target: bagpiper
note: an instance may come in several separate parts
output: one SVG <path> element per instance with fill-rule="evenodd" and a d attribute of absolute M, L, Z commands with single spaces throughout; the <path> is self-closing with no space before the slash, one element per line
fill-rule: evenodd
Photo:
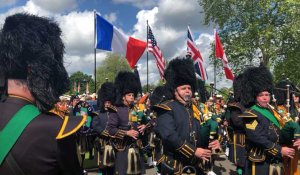
<path fill-rule="evenodd" d="M 233 82 L 233 87 L 234 93 L 233 91 L 234 98 L 229 101 L 227 105 L 226 113 L 225 117 L 227 122 L 228 122 L 227 133 L 229 137 L 229 152 L 228 159 L 233 163 L 236 165 L 236 171 L 238 175 L 242 175 L 243 173 L 246 161 L 246 154 L 247 156 L 245 145 L 245 133 L 244 124 L 242 118 L 238 117 L 246 110 L 246 107 L 241 104 L 240 101 L 242 95 L 241 93 L 242 83 L 243 83 L 242 79 L 243 77 L 241 73 L 240 75 L 236 76 Z"/>
<path fill-rule="evenodd" d="M 110 112 L 107 127 L 109 134 L 115 139 L 114 146 L 115 150 L 116 148 L 115 174 L 123 175 L 128 174 L 144 174 L 145 172 L 144 164 L 143 160 L 141 156 L 141 149 L 143 146 L 139 136 L 144 134 L 146 128 L 146 124 L 143 118 L 139 118 L 134 102 L 138 92 L 140 92 L 140 84 L 135 74 L 131 72 L 121 71 L 123 72 L 119 72 L 115 79 L 116 97 L 115 105 L 116 109 L 114 112 Z"/>
<path fill-rule="evenodd" d="M 284 123 L 282 128 L 281 129 L 281 134 L 280 143 L 285 146 L 287 146 L 294 149 L 295 151 L 295 155 L 291 158 L 287 157 L 283 157 L 284 173 L 286 175 L 298 175 L 299 171 L 297 167 L 298 166 L 299 154 L 298 149 L 297 147 L 293 147 L 293 144 L 300 140 L 300 126 L 295 121 L 296 116 L 295 105 L 294 101 L 292 100 L 291 99 L 293 93 L 291 92 L 295 90 L 295 86 L 292 83 L 287 80 L 282 80 L 284 81 L 281 81 L 275 85 L 273 102 L 275 114 L 282 118 L 283 122 Z"/>
<path fill-rule="evenodd" d="M 247 156 L 245 170 L 245 174 L 277 174 L 279 175 L 283 173 L 281 164 L 282 160 L 282 157 L 293 157 L 296 152 L 292 149 L 281 145 L 279 141 L 280 131 L 282 124 L 281 118 L 277 117 L 272 110 L 269 105 L 273 88 L 273 82 L 272 75 L 266 67 L 261 66 L 259 67 L 249 67 L 243 72 L 241 98 L 241 104 L 249 108 L 242 114 L 239 117 L 243 118 L 246 136 L 246 144 Z"/>
<path fill-rule="evenodd" d="M 158 131 L 162 141 L 164 155 L 160 162 L 161 174 L 202 174 L 203 172 L 198 165 L 199 159 L 204 160 L 210 159 L 212 153 L 211 149 L 217 149 L 220 145 L 218 140 L 215 140 L 209 143 L 209 133 L 201 133 L 201 127 L 200 123 L 204 122 L 199 110 L 192 100 L 193 92 L 195 89 L 196 79 L 193 66 L 191 59 L 182 58 L 174 58 L 169 64 L 165 72 L 166 86 L 172 95 L 172 99 L 164 102 L 158 106 L 161 110 L 158 110 L 157 125 Z M 204 144 L 200 141 L 207 142 L 207 146 L 201 147 L 199 146 Z"/>
<path fill-rule="evenodd" d="M 99 108 L 98 115 L 93 118 L 92 127 L 98 134 L 98 138 L 96 139 L 97 161 L 99 169 L 99 173 L 103 174 L 104 175 L 113 175 L 114 171 L 115 156 L 115 152 L 112 146 L 111 139 L 111 138 L 106 128 L 109 116 L 109 113 L 112 112 L 116 111 L 116 109 L 113 104 L 115 100 L 115 88 L 113 83 L 111 82 L 106 82 L 101 85 L 101 87 L 98 91 L 98 95 L 97 104 Z"/>
<path fill-rule="evenodd" d="M 0 174 L 7 175 L 23 174 L 38 175 L 55 175 L 60 174 L 65 175 L 69 174 L 78 175 L 84 174 L 78 160 L 76 146 L 76 142 L 74 133 L 84 124 L 86 117 L 80 117 L 74 118 L 66 116 L 60 116 L 50 112 L 56 102 L 59 101 L 59 96 L 68 91 L 69 85 L 69 81 L 68 74 L 64 66 L 63 56 L 64 52 L 64 45 L 61 39 L 61 30 L 55 21 L 50 19 L 24 13 L 19 13 L 7 17 L 0 35 L 0 66 L 1 82 L 6 82 L 5 93 L 8 97 L 1 99 L 0 105 L 0 169 Z"/>

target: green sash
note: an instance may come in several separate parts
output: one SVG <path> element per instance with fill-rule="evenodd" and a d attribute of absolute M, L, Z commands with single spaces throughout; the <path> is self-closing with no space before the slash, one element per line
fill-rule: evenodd
<path fill-rule="evenodd" d="M 2 164 L 5 158 L 20 136 L 28 124 L 36 117 L 40 114 L 40 112 L 36 106 L 30 104 L 22 107 L 10 120 L 4 128 L 0 132 L 0 165 Z"/>
<path fill-rule="evenodd" d="M 280 127 L 279 123 L 273 114 L 267 109 L 258 107 L 259 106 L 255 105 L 250 108 L 260 113 L 273 123 L 275 125 L 279 128 L 280 128 Z"/>

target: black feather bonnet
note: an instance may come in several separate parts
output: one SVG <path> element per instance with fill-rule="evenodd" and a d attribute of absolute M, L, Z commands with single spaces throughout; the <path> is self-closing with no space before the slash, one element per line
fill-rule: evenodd
<path fill-rule="evenodd" d="M 241 94 L 240 96 L 241 104 L 245 106 L 250 106 L 255 104 L 256 102 L 256 98 L 259 93 L 265 91 L 269 91 L 267 92 L 272 93 L 273 89 L 273 78 L 271 72 L 266 67 L 262 66 L 258 67 L 250 67 L 246 69 L 243 73 L 242 77 L 242 81 L 238 84 L 241 84 Z"/>
<path fill-rule="evenodd" d="M 185 85 L 190 85 L 192 89 L 193 92 L 195 92 L 196 86 L 196 79 L 193 62 L 192 59 L 188 58 L 178 58 L 178 57 L 172 60 L 171 60 L 167 68 L 166 68 L 164 76 L 165 76 L 166 82 L 166 87 L 170 89 L 173 94 L 175 90 L 178 86 Z"/>
<path fill-rule="evenodd" d="M 61 38 L 61 30 L 55 22 L 47 18 L 37 16 L 24 13 L 19 13 L 6 18 L 0 37 L 0 68 L 4 73 L 7 79 L 21 79 L 27 82 L 27 85 L 36 102 L 37 107 L 42 111 L 47 111 L 52 108 L 54 104 L 59 100 L 59 96 L 68 91 L 69 85 L 69 80 L 67 72 L 63 64 L 64 45 Z"/>

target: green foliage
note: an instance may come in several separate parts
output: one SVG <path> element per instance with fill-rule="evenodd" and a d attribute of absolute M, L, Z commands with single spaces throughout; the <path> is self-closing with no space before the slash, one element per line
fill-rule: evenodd
<path fill-rule="evenodd" d="M 281 61 L 277 63 L 274 69 L 274 77 L 276 82 L 280 81 L 280 80 L 288 78 L 294 83 L 298 85 L 300 85 L 300 62 L 298 57 L 297 57 L 300 53 L 299 51 L 297 54 L 293 55 L 287 59 Z"/>
<path fill-rule="evenodd" d="M 258 65 L 260 62 L 265 65 L 272 67 L 281 68 L 281 66 L 275 66 L 278 61 L 288 59 L 293 56 L 289 53 L 293 53 L 299 48 L 300 42 L 300 33 L 299 29 L 300 25 L 300 2 L 297 0 L 252 0 L 248 1 L 244 0 L 199 0 L 199 3 L 203 8 L 205 15 L 205 24 L 211 24 L 219 26 L 218 32 L 230 64 L 234 72 L 238 73 L 246 67 L 250 65 Z M 214 58 L 214 51 L 212 51 L 211 58 Z"/>
<path fill-rule="evenodd" d="M 109 82 L 113 82 L 116 76 L 119 71 L 131 71 L 130 67 L 128 64 L 126 59 L 118 55 L 113 53 L 109 53 L 105 59 L 101 64 L 101 65 L 97 67 L 96 72 L 97 85 L 97 89 L 99 89 L 102 83 L 106 82 L 106 78 L 107 78 Z"/>
<path fill-rule="evenodd" d="M 94 80 L 93 80 L 91 75 L 84 74 L 83 72 L 79 71 L 77 71 L 70 76 L 71 88 L 69 92 L 69 94 L 75 94 L 77 92 L 78 82 L 80 82 L 80 90 L 79 94 L 86 93 L 87 82 L 88 84 L 89 82 L 89 92 L 90 94 L 93 93 L 94 89 Z"/>

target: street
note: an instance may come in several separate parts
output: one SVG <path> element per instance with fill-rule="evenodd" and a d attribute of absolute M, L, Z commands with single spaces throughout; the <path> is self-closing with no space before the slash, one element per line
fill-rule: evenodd
<path fill-rule="evenodd" d="M 221 158 L 217 158 L 219 159 L 215 161 L 215 166 L 213 168 L 214 172 L 218 175 L 235 175 L 235 168 L 232 164 L 232 163 L 227 160 L 227 158 L 219 157 Z M 146 175 L 155 175 L 156 171 L 155 168 L 151 168 L 146 170 Z M 97 175 L 97 173 L 95 172 L 89 172 L 88 175 Z"/>

